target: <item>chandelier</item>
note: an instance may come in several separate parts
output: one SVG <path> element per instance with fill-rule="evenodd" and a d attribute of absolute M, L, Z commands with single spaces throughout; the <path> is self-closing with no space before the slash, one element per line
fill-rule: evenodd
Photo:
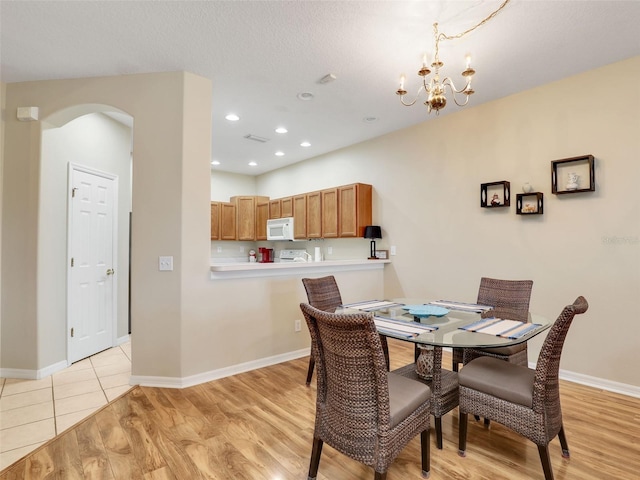
<path fill-rule="evenodd" d="M 466 68 L 461 74 L 465 80 L 465 84 L 462 88 L 458 89 L 451 78 L 447 77 L 440 79 L 440 70 L 444 64 L 439 59 L 439 45 L 440 41 L 460 38 L 471 32 L 487 22 L 499 13 L 507 4 L 511 0 L 505 0 L 500 7 L 476 25 L 459 34 L 450 36 L 438 31 L 438 23 L 433 24 L 435 41 L 434 60 L 431 64 L 433 74 L 432 78 L 427 78 L 432 71 L 427 66 L 426 54 L 424 55 L 422 67 L 418 70 L 418 74 L 422 79 L 422 83 L 413 101 L 409 103 L 405 102 L 404 97 L 407 93 L 404 87 L 405 78 L 403 74 L 400 79 L 400 85 L 396 93 L 400 98 L 401 103 L 406 106 L 415 105 L 423 89 L 428 97 L 424 103 L 427 107 L 428 114 L 434 109 L 437 115 L 447 105 L 446 89 L 448 88 L 455 104 L 462 107 L 467 104 L 471 95 L 475 92 L 471 85 L 473 76 L 476 72 L 470 65 L 470 55 L 466 59 Z"/>

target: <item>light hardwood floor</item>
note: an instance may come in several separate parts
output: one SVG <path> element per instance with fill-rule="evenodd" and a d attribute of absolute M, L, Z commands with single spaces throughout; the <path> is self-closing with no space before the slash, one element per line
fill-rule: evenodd
<path fill-rule="evenodd" d="M 308 357 L 180 390 L 142 387 L 135 387 L 124 395 L 0 473 L 0 479 L 168 479 L 273 480 L 306 479 L 311 449 L 315 407 L 315 379 L 311 387 L 304 386 Z M 553 440 L 551 454 L 556 480 L 640 479 L 640 400 L 563 381 L 561 388 L 565 428 L 571 452 L 570 460 L 562 459 L 558 439 Z M 489 429 L 471 419 L 468 431 L 467 458 L 460 458 L 457 453 L 458 417 L 456 409 L 443 418 L 444 450 L 437 450 L 432 440 L 431 479 L 527 480 L 544 478 L 535 445 L 494 422 Z M 319 480 L 373 479 L 373 471 L 325 446 L 318 474 Z M 404 450 L 389 469 L 387 480 L 421 479 L 418 436 Z M 389 341 L 392 369 L 412 361 L 413 351 L 407 342 Z M 445 353 L 444 365 L 450 365 L 450 356 Z"/>

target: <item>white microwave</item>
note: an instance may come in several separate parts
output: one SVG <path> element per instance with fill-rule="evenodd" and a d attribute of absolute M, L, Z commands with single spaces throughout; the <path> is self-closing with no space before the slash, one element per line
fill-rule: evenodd
<path fill-rule="evenodd" d="M 285 217 L 287 218 L 271 219 L 267 220 L 267 240 L 294 240 L 294 217 Z"/>

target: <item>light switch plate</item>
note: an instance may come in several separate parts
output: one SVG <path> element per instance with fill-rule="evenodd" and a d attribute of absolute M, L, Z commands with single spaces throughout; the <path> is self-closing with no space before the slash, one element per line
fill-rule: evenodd
<path fill-rule="evenodd" d="M 173 256 L 160 256 L 159 259 L 159 270 L 162 271 L 173 271 Z"/>
<path fill-rule="evenodd" d="M 390 246 L 390 255 L 396 255 L 396 246 Z"/>

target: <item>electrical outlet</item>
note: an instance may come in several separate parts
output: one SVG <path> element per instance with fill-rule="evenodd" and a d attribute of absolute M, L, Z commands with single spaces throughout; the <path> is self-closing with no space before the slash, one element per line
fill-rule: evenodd
<path fill-rule="evenodd" d="M 390 246 L 390 255 L 396 255 L 396 246 Z"/>
<path fill-rule="evenodd" d="M 244 253 L 245 252 L 245 248 L 244 246 L 240 246 L 239 249 L 240 253 Z"/>
<path fill-rule="evenodd" d="M 217 248 L 217 253 L 222 253 L 222 248 L 223 247 L 219 246 Z"/>
<path fill-rule="evenodd" d="M 330 255 L 332 254 L 332 247 L 327 247 L 327 254 Z"/>
<path fill-rule="evenodd" d="M 294 321 L 294 331 L 296 332 L 300 332 L 301 330 L 301 320 L 298 319 Z"/>
<path fill-rule="evenodd" d="M 160 256 L 159 259 L 159 270 L 162 271 L 173 271 L 173 256 Z"/>

